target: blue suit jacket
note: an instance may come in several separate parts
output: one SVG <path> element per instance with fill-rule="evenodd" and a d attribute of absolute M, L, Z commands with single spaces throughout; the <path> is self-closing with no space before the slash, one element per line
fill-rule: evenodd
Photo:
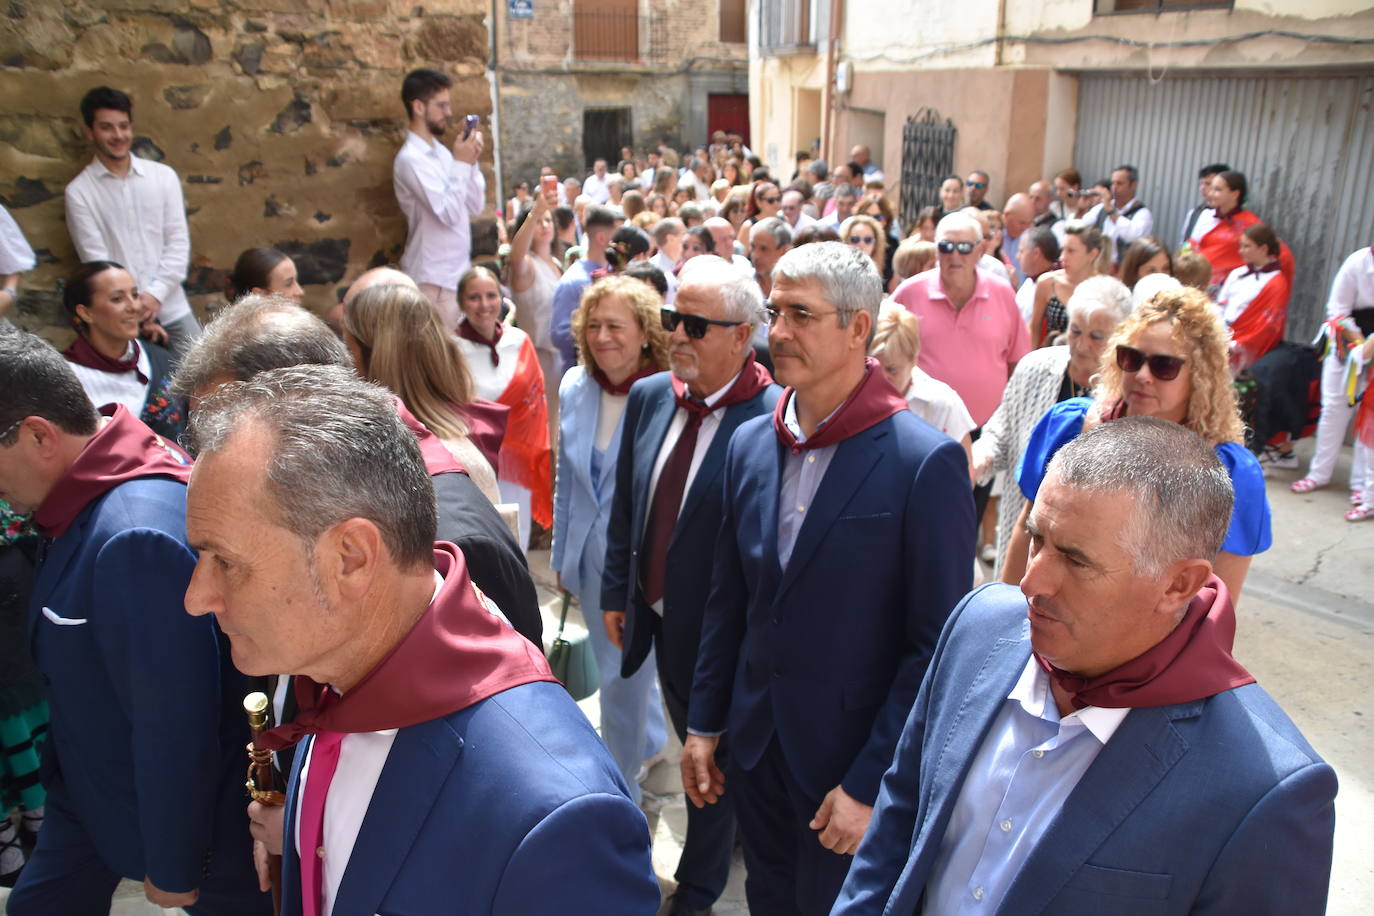
<path fill-rule="evenodd" d="M 75 813 L 108 868 L 129 879 L 148 877 L 167 891 L 205 890 L 203 870 L 241 876 L 244 890 L 255 888 L 245 821 L 243 780 L 247 727 L 240 706 L 247 682 L 231 665 L 227 644 L 209 615 L 193 619 L 184 609 L 184 596 L 196 559 L 185 543 L 185 485 L 172 480 L 147 478 L 124 482 L 87 506 L 63 535 L 52 542 L 37 572 L 29 618 L 32 651 L 50 686 L 51 726 L 43 764 L 43 781 L 54 801 Z"/>
<path fill-rule="evenodd" d="M 624 424 L 618 425 L 601 463 L 596 481 L 592 479 L 592 459 L 597 429 L 602 390 L 581 365 L 569 369 L 560 383 L 558 460 L 555 487 L 551 566 L 561 577 L 563 587 L 580 596 L 585 592 L 595 601 L 600 601 L 601 587 L 600 572 L 606 550 L 606 531 L 610 515 L 615 483 L 614 471 Z M 593 560 L 589 571 L 597 575 L 593 581 L 581 582 L 581 560 L 585 554 Z M 600 620 L 591 619 L 589 625 L 600 625 Z M 594 617 L 599 608 L 587 608 Z"/>
<path fill-rule="evenodd" d="M 640 381 L 632 388 L 623 421 L 614 500 L 608 530 L 601 608 L 628 611 L 622 674 L 628 677 L 638 669 L 650 653 L 656 633 L 662 635 L 661 672 L 685 704 L 692 683 L 703 614 L 710 585 L 710 573 L 723 510 L 725 454 L 732 434 L 745 420 L 771 412 L 781 390 L 771 385 L 749 400 L 724 409 L 720 425 L 688 489 L 669 545 L 663 619 L 645 602 L 640 586 L 640 551 L 652 494 L 650 488 L 653 468 L 677 408 L 668 372 Z"/>
<path fill-rule="evenodd" d="M 905 410 L 839 443 L 797 539 L 786 571 L 779 568 L 777 535 L 783 451 L 767 415 L 742 424 L 730 442 L 725 471 L 725 506 L 689 711 L 689 728 L 706 734 L 729 730 L 736 762 L 753 768 L 775 733 L 799 786 L 818 800 L 838 784 L 859 801 L 872 805 L 946 616 L 969 587 L 974 559 L 974 511 L 966 459 L 961 445 Z"/>
<path fill-rule="evenodd" d="M 495 916 L 566 914 L 652 916 L 659 904 L 659 890 L 650 859 L 650 841 L 644 816 L 631 801 L 608 751 L 561 685 L 543 682 L 514 687 L 449 716 L 399 730 L 377 784 L 336 897 L 333 916 L 487 914 Z M 303 753 L 298 753 L 288 792 L 283 848 L 283 916 L 298 916 L 301 910 L 295 815 Z"/>
<path fill-rule="evenodd" d="M 1336 779 L 1283 711 L 1254 683 L 1191 703 L 1132 710 L 1083 776 L 1013 882 L 998 913 L 1019 914 L 1162 916 L 1166 914 L 1321 914 L 1324 910 L 1331 863 Z M 960 788 L 992 722 L 1030 656 L 1025 598 L 1012 586 L 990 585 L 968 596 L 951 617 L 905 729 L 894 765 L 884 777 L 877 810 L 833 912 L 846 914 L 917 913 Z"/>

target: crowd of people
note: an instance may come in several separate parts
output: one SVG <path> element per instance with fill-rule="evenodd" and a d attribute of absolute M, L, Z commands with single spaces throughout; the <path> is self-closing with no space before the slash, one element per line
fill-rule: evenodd
<path fill-rule="evenodd" d="M 81 262 L 61 291 L 76 339 L 63 351 L 5 321 L 34 256 L 14 218 L 0 210 L 0 572 L 4 821 L 0 823 L 0 870 L 11 914 L 102 914 L 119 879 L 142 881 L 149 901 L 201 914 L 270 912 L 349 912 L 653 914 L 660 906 L 639 782 L 676 733 L 689 818 L 667 913 L 710 913 L 741 845 L 752 913 L 1107 912 L 1120 902 L 1168 901 L 1160 912 L 1321 912 L 1330 874 L 1335 774 L 1230 652 L 1249 563 L 1272 544 L 1265 466 L 1290 467 L 1307 418 L 1256 435 L 1252 413 L 1293 394 L 1274 383 L 1297 357 L 1283 343 L 1294 258 L 1272 227 L 1246 208 L 1247 177 L 1221 163 L 1206 166 L 1180 238 L 1162 238 L 1130 164 L 1093 186 L 1069 168 L 993 206 L 988 172 L 949 177 L 908 227 L 896 218 L 892 187 L 862 144 L 834 168 L 806 153 L 775 170 L 723 131 L 694 151 L 624 149 L 585 175 L 519 181 L 499 214 L 501 251 L 473 264 L 470 223 L 485 207 L 481 125 L 453 116 L 448 75 L 418 69 L 401 86 L 408 128 L 393 174 L 409 233 L 400 265 L 366 270 L 323 317 L 306 309 L 295 263 L 273 247 L 246 248 L 228 276 L 225 306 L 202 328 L 181 290 L 192 246 L 176 171 L 133 155 L 133 100 L 108 86 L 90 91 L 80 106 L 94 158 L 66 188 L 67 221 Z M 1346 428 L 1356 425 L 1349 522 L 1374 518 L 1374 410 L 1362 395 L 1374 347 L 1374 247 L 1352 253 L 1334 280 L 1318 358 L 1303 350 L 1322 403 L 1314 456 L 1295 493 L 1329 486 Z M 599 674 L 599 734 L 552 677 L 527 551 L 548 539 L 558 588 L 581 604 Z M 257 789 L 244 816 L 245 692 L 267 695 L 274 725 L 252 740 L 275 755 L 278 790 Z"/>

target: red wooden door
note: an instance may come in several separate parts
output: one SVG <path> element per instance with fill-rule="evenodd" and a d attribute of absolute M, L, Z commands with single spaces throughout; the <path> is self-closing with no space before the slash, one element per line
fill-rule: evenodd
<path fill-rule="evenodd" d="M 716 130 L 739 133 L 746 145 L 750 142 L 749 96 L 744 94 L 709 94 L 708 99 L 708 116 L 707 135 L 713 135 Z"/>

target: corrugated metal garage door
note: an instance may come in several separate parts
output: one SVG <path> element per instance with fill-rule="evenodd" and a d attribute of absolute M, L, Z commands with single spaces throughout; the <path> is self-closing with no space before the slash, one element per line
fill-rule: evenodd
<path fill-rule="evenodd" d="M 1273 226 L 1294 252 L 1298 269 L 1288 325 L 1289 340 L 1310 339 L 1323 313 L 1331 278 L 1346 255 L 1374 240 L 1374 74 L 1301 76 L 1169 75 L 1153 85 L 1145 76 L 1081 75 L 1075 163 L 1087 183 L 1107 176 L 1114 166 L 1130 162 L 1141 169 L 1140 196 L 1152 209 L 1159 238 L 1176 248 L 1183 218 L 1196 202 L 1197 169 L 1219 160 L 1246 174 L 1250 185 L 1250 208 Z"/>

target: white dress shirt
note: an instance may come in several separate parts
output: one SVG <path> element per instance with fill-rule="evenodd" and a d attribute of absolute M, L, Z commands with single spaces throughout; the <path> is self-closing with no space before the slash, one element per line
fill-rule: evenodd
<path fill-rule="evenodd" d="M 588 196 L 595 204 L 606 204 L 610 196 L 608 184 L 608 179 L 604 179 L 593 172 L 587 176 L 582 186 L 582 194 Z"/>
<path fill-rule="evenodd" d="M 138 376 L 139 372 L 151 380 L 151 363 L 146 349 L 138 347 L 137 370 L 116 373 L 88 367 L 72 362 L 67 363 L 79 381 L 91 403 L 98 407 L 110 404 L 121 404 L 135 417 L 141 417 L 150 383 L 141 381 Z M 121 359 L 127 359 L 131 353 L 127 348 Z M 131 341 L 128 346 L 132 348 L 136 345 Z"/>
<path fill-rule="evenodd" d="M 678 280 L 674 271 L 677 265 L 673 260 L 660 250 L 648 260 L 663 273 L 667 282 L 668 290 L 664 300 L 665 304 L 672 304 L 675 300 L 675 296 Z"/>
<path fill-rule="evenodd" d="M 0 277 L 26 272 L 33 269 L 36 263 L 35 254 L 19 226 L 7 209 L 0 205 Z"/>
<path fill-rule="evenodd" d="M 1351 315 L 1353 311 L 1374 308 L 1374 248 L 1365 247 L 1346 257 L 1334 280 L 1326 311 L 1328 318 L 1341 318 Z"/>
<path fill-rule="evenodd" d="M 913 366 L 909 384 L 904 394 L 910 410 L 929 424 L 960 443 L 964 436 L 971 433 L 977 426 L 962 400 L 952 387 L 930 376 L 918 366 Z"/>
<path fill-rule="evenodd" d="M 470 266 L 471 240 L 470 219 L 481 212 L 485 204 L 485 179 L 479 166 L 456 160 L 449 149 L 440 142 L 423 138 L 409 131 L 406 140 L 394 160 L 393 185 L 398 203 L 407 220 L 409 229 L 405 251 L 401 260 L 401 268 L 418 283 L 433 285 L 445 290 L 455 290 L 460 277 Z"/>
<path fill-rule="evenodd" d="M 1032 655 L 991 725 L 963 781 L 926 889 L 924 913 L 948 916 L 996 913 L 1013 881 L 1079 781 L 1131 710 L 1087 707 L 1061 718 L 1050 690 L 1050 679 Z"/>
<path fill-rule="evenodd" d="M 976 265 L 977 269 L 996 275 L 1005 281 L 1010 285 L 1012 281 L 1005 265 L 1001 260 L 989 254 L 983 254 L 980 258 Z"/>
<path fill-rule="evenodd" d="M 398 729 L 388 729 L 375 732 L 346 734 L 340 744 L 339 758 L 326 798 L 321 850 L 303 851 L 300 847 L 301 809 L 313 751 L 313 740 L 300 771 L 296 800 L 294 841 L 302 869 L 307 868 L 309 856 L 318 856 L 324 859 L 320 916 L 330 916 L 360 830 Z M 435 570 L 432 603 L 444 583 L 442 576 Z"/>
<path fill-rule="evenodd" d="M 1153 216 L 1148 207 L 1142 206 L 1129 217 L 1123 215 L 1138 204 L 1134 198 L 1125 205 L 1118 209 L 1114 220 L 1111 215 L 1103 219 L 1101 230 L 1105 237 L 1115 240 L 1116 244 L 1114 257 L 1118 260 L 1132 242 L 1140 238 L 1151 235 L 1153 227 Z M 1102 212 L 1102 204 L 1097 204 L 1085 214 L 1083 220 L 1090 225 L 1096 225 L 1099 216 Z"/>
<path fill-rule="evenodd" d="M 182 286 L 189 266 L 190 244 L 183 194 L 177 172 L 165 165 L 130 155 L 129 173 L 122 177 L 114 174 L 95 158 L 65 187 L 66 223 L 81 262 L 108 260 L 121 264 L 132 276 L 140 292 L 146 292 L 160 301 L 159 321 L 165 324 L 190 314 L 190 306 Z"/>
<path fill-rule="evenodd" d="M 684 502 L 706 453 L 721 424 L 724 412 L 723 410 L 713 410 L 702 419 L 697 435 L 692 459 L 684 485 L 682 497 Z M 657 456 L 651 473 L 649 493 L 651 501 L 656 490 L 662 471 L 672 451 L 686 426 L 688 419 L 688 412 L 681 406 L 677 407 Z M 724 397 L 739 376 L 738 372 L 725 385 L 705 398 L 704 403 L 711 408 Z M 662 598 L 652 606 L 654 610 L 661 615 L 664 611 Z M 677 509 L 680 514 L 681 503 Z"/>

